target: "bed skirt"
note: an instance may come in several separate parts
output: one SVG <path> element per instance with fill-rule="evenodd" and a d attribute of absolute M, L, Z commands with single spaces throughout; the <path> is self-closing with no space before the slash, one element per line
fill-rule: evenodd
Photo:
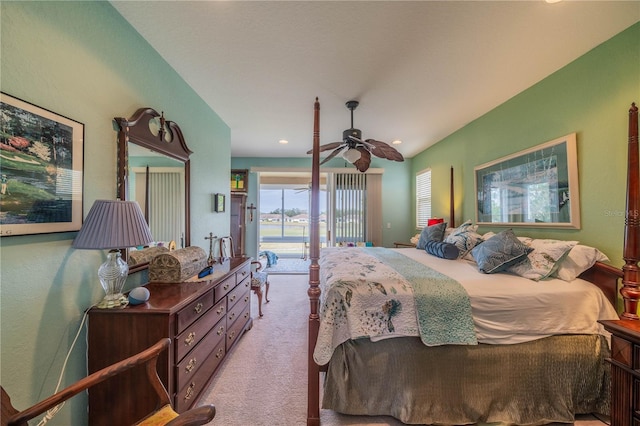
<path fill-rule="evenodd" d="M 610 407 L 610 368 L 605 360 L 610 354 L 606 338 L 596 335 L 566 335 L 544 338 L 531 342 L 509 345 L 446 346 L 426 347 L 417 337 L 394 338 L 373 343 L 366 339 L 348 341 L 339 346 L 334 353 L 325 376 L 322 407 L 346 414 L 359 415 L 385 415 L 394 417 L 407 424 L 464 424 L 501 422 L 506 424 L 527 425 L 539 425 L 555 422 L 572 423 L 576 414 L 599 413 L 608 415 Z"/>

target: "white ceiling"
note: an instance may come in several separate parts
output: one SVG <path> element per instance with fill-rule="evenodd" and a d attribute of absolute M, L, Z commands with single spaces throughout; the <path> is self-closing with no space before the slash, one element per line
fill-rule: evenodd
<path fill-rule="evenodd" d="M 640 19 L 640 1 L 565 1 L 553 4 L 535 1 L 173 1 L 111 1 L 123 16 L 231 128 L 231 156 L 304 157 L 312 142 L 314 98 L 318 96 L 321 104 L 320 137 L 322 144 L 341 140 L 343 130 L 350 127 L 350 113 L 344 103 L 353 98 L 361 103 L 354 113 L 354 126 L 362 130 L 363 137 L 389 142 L 398 138 L 404 142 L 396 148 L 409 158 L 571 62 Z M 278 144 L 279 139 L 288 139 L 288 145 Z"/>

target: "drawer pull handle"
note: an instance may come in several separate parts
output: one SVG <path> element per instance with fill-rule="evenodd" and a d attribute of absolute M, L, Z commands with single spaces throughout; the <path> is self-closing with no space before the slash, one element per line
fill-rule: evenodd
<path fill-rule="evenodd" d="M 241 275 L 242 273 L 242 277 L 243 276 L 247 275 L 247 271 L 242 271 Z"/>
<path fill-rule="evenodd" d="M 236 313 L 235 315 L 235 312 L 234 312 L 230 314 L 228 318 L 230 322 L 231 321 L 235 318 Z"/>
<path fill-rule="evenodd" d="M 195 313 L 198 314 L 202 311 L 203 305 L 200 301 L 194 308 Z"/>
<path fill-rule="evenodd" d="M 223 288 L 225 291 L 229 289 L 229 284 L 226 284 Z"/>
<path fill-rule="evenodd" d="M 195 367 L 197 363 L 197 362 L 196 358 L 191 358 L 185 368 L 186 372 L 191 372 Z"/>
<path fill-rule="evenodd" d="M 196 386 L 195 383 L 192 382 L 188 388 L 186 390 L 184 398 L 185 401 L 191 399 L 193 395 L 195 386 Z"/>
<path fill-rule="evenodd" d="M 235 301 L 236 297 L 236 295 L 234 295 L 230 298 L 230 302 L 231 302 Z"/>
<path fill-rule="evenodd" d="M 245 296 L 244 301 L 245 303 L 249 301 L 249 296 Z"/>
<path fill-rule="evenodd" d="M 246 318 L 247 320 L 250 315 L 249 312 L 246 312 L 244 316 L 245 320 Z"/>
<path fill-rule="evenodd" d="M 219 327 L 219 328 L 217 332 L 218 335 L 220 335 L 224 334 L 224 326 L 223 326 Z"/>
<path fill-rule="evenodd" d="M 196 335 L 195 332 L 191 332 L 184 341 L 184 345 L 189 346 L 194 343 Z"/>
<path fill-rule="evenodd" d="M 215 312 L 220 315 L 224 313 L 225 309 L 224 306 L 222 306 Z"/>
<path fill-rule="evenodd" d="M 217 352 L 215 356 L 219 359 L 220 358 L 224 355 L 224 351 L 221 347 L 218 352 Z"/>
<path fill-rule="evenodd" d="M 228 340 L 233 340 L 234 336 L 235 338 L 235 334 L 236 332 L 234 331 L 230 333 L 228 337 L 230 339 Z"/>

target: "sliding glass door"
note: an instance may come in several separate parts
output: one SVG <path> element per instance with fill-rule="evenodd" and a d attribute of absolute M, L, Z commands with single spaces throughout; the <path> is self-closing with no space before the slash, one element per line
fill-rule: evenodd
<path fill-rule="evenodd" d="M 270 251 L 277 254 L 279 258 L 300 258 L 305 259 L 309 256 L 310 194 L 308 185 L 301 186 L 294 184 L 280 183 L 260 184 L 260 239 L 259 252 Z M 325 243 L 326 227 L 326 192 L 322 191 L 320 199 L 321 212 L 323 212 L 320 218 L 320 234 L 321 242 Z"/>

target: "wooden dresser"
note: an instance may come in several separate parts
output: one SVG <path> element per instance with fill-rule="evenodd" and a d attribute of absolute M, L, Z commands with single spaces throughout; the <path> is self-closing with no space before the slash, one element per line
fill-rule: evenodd
<path fill-rule="evenodd" d="M 252 326 L 250 307 L 250 258 L 233 258 L 214 265 L 214 272 L 206 281 L 175 284 L 150 283 L 146 285 L 150 292 L 150 300 L 145 304 L 118 309 L 91 309 L 89 313 L 88 338 L 88 368 L 90 373 L 134 354 L 154 344 L 161 338 L 169 337 L 174 344 L 158 358 L 157 372 L 172 398 L 174 408 L 180 413 L 192 407 L 207 387 L 217 369 L 242 334 Z M 154 409 L 155 399 L 152 392 L 140 378 L 145 372 L 133 369 L 130 374 L 122 374 L 92 388 L 89 393 L 89 425 L 119 425 L 132 424 Z"/>
<path fill-rule="evenodd" d="M 611 426 L 640 426 L 640 321 L 628 320 L 614 320 L 610 321 L 601 321 L 607 331 L 612 332 L 611 347 L 611 374 L 612 378 L 611 421 Z"/>

